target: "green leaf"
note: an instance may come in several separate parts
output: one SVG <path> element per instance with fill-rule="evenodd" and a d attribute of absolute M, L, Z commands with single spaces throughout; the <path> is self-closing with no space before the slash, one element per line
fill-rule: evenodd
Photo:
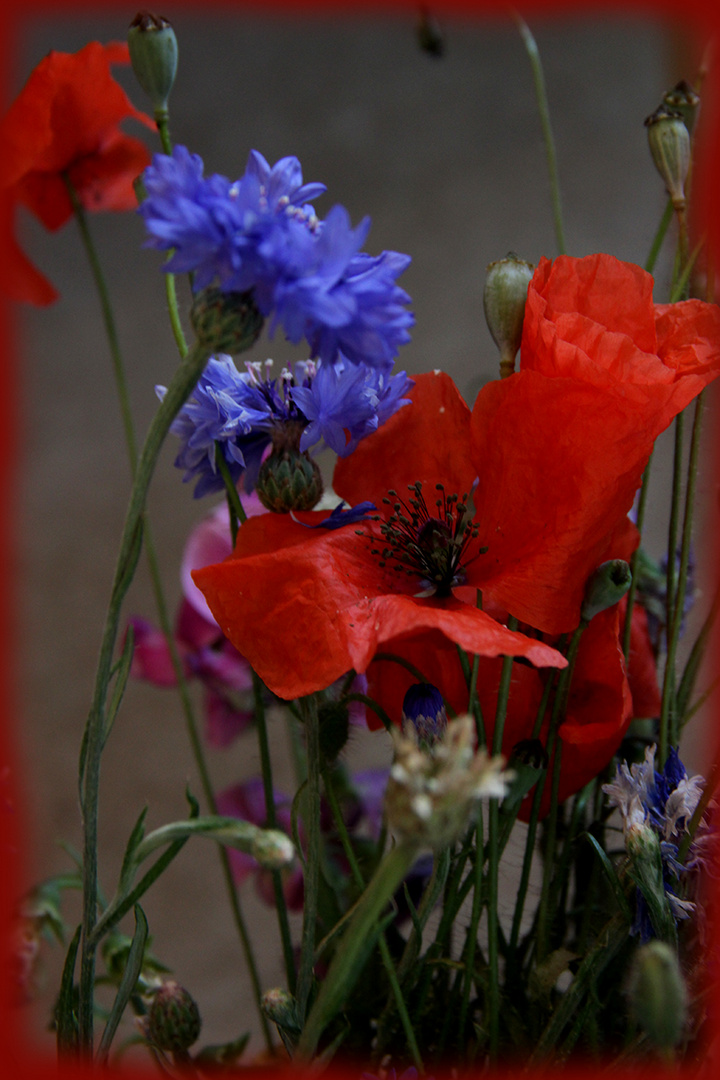
<path fill-rule="evenodd" d="M 245 1033 L 236 1040 L 222 1044 L 215 1044 L 205 1047 L 194 1056 L 193 1063 L 198 1070 L 208 1072 L 222 1069 L 235 1064 L 242 1055 L 250 1039 L 250 1033 Z"/>
<path fill-rule="evenodd" d="M 98 1051 L 98 1060 L 104 1062 L 107 1058 L 111 1043 L 128 1002 L 134 990 L 143 966 L 144 952 L 148 934 L 148 925 L 147 920 L 140 906 L 136 905 L 134 910 L 135 916 L 135 930 L 126 965 L 111 1012 L 103 1032 Z"/>
<path fill-rule="evenodd" d="M 134 865 L 135 861 L 134 856 L 139 845 L 145 837 L 145 830 L 144 825 L 148 810 L 147 805 L 141 812 L 135 824 L 128 840 L 124 856 L 120 873 L 120 888 L 127 881 L 131 880 L 134 869 Z"/>
<path fill-rule="evenodd" d="M 623 887 L 616 870 L 606 853 L 595 837 L 588 832 L 582 834 L 593 846 L 600 860 L 616 899 L 621 912 L 628 923 L 631 923 L 633 918 L 629 903 Z"/>
<path fill-rule="evenodd" d="M 61 1057 L 69 1053 L 75 1053 L 78 1048 L 78 1022 L 74 975 L 76 961 L 82 930 L 82 923 L 77 928 L 68 949 L 62 973 L 59 995 L 56 1008 L 56 1022 L 57 1026 L 56 1037 L 58 1053 Z"/>
<path fill-rule="evenodd" d="M 116 666 L 115 680 L 111 695 L 106 712 L 105 727 L 103 742 L 107 741 L 111 731 L 121 702 L 125 691 L 130 672 L 134 649 L 134 631 L 131 623 L 127 629 L 121 657 Z"/>

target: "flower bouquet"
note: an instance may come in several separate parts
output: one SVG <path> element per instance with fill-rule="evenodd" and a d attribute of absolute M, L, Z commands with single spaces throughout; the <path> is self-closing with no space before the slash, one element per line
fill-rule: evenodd
<path fill-rule="evenodd" d="M 712 1015 L 709 989 L 717 961 L 711 925 L 715 773 L 689 775 L 679 750 L 683 731 L 713 692 L 703 664 L 720 601 L 713 581 L 699 588 L 693 538 L 701 432 L 708 385 L 720 374 L 720 326 L 713 258 L 691 212 L 700 96 L 707 65 L 663 93 L 643 133 L 667 200 L 643 267 L 601 252 L 568 256 L 542 65 L 533 34 L 520 16 L 513 17 L 532 69 L 548 159 L 556 249 L 533 264 L 512 252 L 488 264 L 481 300 L 497 354 L 496 375 L 468 399 L 441 368 L 411 374 L 395 368 L 415 324 L 411 297 L 401 283 L 410 255 L 369 249 L 369 217 L 354 226 L 344 205 L 316 210 L 326 185 L 304 179 L 299 159 L 246 148 L 244 172 L 230 180 L 170 134 L 170 102 L 181 49 L 167 18 L 140 11 L 123 43 L 90 43 L 77 53 L 52 52 L 37 66 L 3 120 L 2 186 L 9 212 L 22 205 L 52 230 L 75 218 L 100 297 L 132 475 L 86 724 L 77 741 L 82 844 L 66 871 L 37 883 L 18 903 L 15 960 L 18 991 L 29 993 L 42 938 L 55 937 L 65 948 L 51 1020 L 61 1061 L 106 1066 L 134 1045 L 165 1074 L 202 1076 L 265 1068 L 347 1068 L 354 1076 L 468 1075 L 492 1066 L 552 1067 L 581 1062 L 700 1065 L 707 1057 Z M 245 1028 L 209 1045 L 194 993 L 154 950 L 147 913 L 154 885 L 203 837 L 216 845 L 254 1010 L 255 1044 Z M 175 690 L 197 768 L 185 791 L 186 815 L 149 828 L 147 808 L 136 808 L 116 875 L 101 882 L 100 779 L 112 766 L 113 739 L 136 679 Z M 88 216 L 97 210 L 123 211 L 141 223 L 178 358 L 142 441 L 137 438 L 112 302 Z M 195 498 L 212 505 L 188 535 L 179 567 L 182 597 L 174 618 L 166 602 L 148 495 L 166 440 Z M 655 561 L 643 544 L 654 444 L 671 425 L 676 430 L 665 559 Z M 272 912 L 280 980 L 263 985 L 242 882 L 250 879 Z M 47 306 L 58 293 L 9 236 L 3 285 L 14 300 Z M 259 755 L 258 774 L 219 791 L 208 764 L 206 747 Z M 127 599 L 142 559 L 152 582 L 157 611 L 129 611 Z M 353 756 L 359 733 L 370 730 L 386 757 L 382 767 L 359 768 Z M 153 116 L 133 105 L 111 70 L 129 62 Z M 423 52 L 440 58 L 444 39 L 425 11 L 415 29 Z M 262 335 L 291 343 L 297 354 L 281 366 L 258 357 Z M 674 259 L 667 296 L 655 297 L 652 271 L 667 247 Z M 289 790 L 276 783 L 281 728 L 290 751 Z M 154 133 L 154 152 L 118 126 L 128 118 Z M 688 643 L 688 614 L 697 594 L 705 610 Z M 519 858 L 511 889 L 504 874 L 512 848 Z M 64 913 L 74 893 L 82 898 L 76 923 Z"/>

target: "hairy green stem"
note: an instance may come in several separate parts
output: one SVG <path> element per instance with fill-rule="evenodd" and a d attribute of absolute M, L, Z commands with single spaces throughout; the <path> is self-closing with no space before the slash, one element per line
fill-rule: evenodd
<path fill-rule="evenodd" d="M 627 595 L 627 602 L 623 635 L 623 650 L 626 666 L 629 660 L 632 626 L 632 616 L 637 590 L 636 569 L 638 561 L 638 555 L 639 547 L 633 553 L 630 560 L 631 582 Z M 637 510 L 636 525 L 642 541 L 642 529 L 643 529 L 649 484 L 651 457 L 648 461 L 643 474 Z"/>
<path fill-rule="evenodd" d="M 297 1003 L 299 1022 L 303 1025 L 312 986 L 315 947 L 321 847 L 320 826 L 320 812 L 321 758 L 320 753 L 318 708 L 315 696 L 300 699 L 299 703 L 304 725 L 308 775 L 305 798 L 304 822 L 307 839 L 307 848 L 304 878 L 303 922 L 301 940 L 300 963 L 297 981 Z"/>
<path fill-rule="evenodd" d="M 518 13 L 513 11 L 513 17 L 520 33 L 531 65 L 537 103 L 545 146 L 553 212 L 553 218 L 558 254 L 565 254 L 565 245 L 560 190 L 555 147 L 550 118 L 549 108 L 542 65 L 536 41 L 528 26 Z"/>

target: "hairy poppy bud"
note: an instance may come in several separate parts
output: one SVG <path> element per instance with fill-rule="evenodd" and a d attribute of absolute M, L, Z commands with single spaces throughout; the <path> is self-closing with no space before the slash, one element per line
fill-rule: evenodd
<path fill-rule="evenodd" d="M 675 950 L 662 941 L 654 940 L 638 948 L 633 959 L 628 982 L 628 997 L 632 1011 L 652 1044 L 660 1050 L 671 1050 L 681 1039 L 685 1025 L 687 1012 L 687 993 Z"/>
<path fill-rule="evenodd" d="M 681 80 L 672 89 L 665 92 L 662 102 L 669 110 L 680 113 L 687 129 L 692 135 L 700 103 L 700 97 L 686 80 Z"/>
<path fill-rule="evenodd" d="M 681 114 L 664 106 L 661 106 L 644 121 L 648 131 L 648 142 L 652 157 L 658 171 L 663 179 L 676 211 L 685 208 L 685 192 L 684 187 L 690 164 L 690 136 Z"/>
<path fill-rule="evenodd" d="M 430 748 L 442 737 L 447 727 L 447 716 L 441 693 L 434 685 L 426 683 L 418 683 L 410 686 L 404 697 L 402 709 L 402 720 L 403 730 L 407 731 L 408 725 L 415 729 L 420 748 Z"/>
<path fill-rule="evenodd" d="M 344 701 L 328 701 L 320 704 L 318 711 L 320 749 L 323 760 L 328 764 L 332 764 L 346 744 L 349 736 L 349 711 L 348 704 Z"/>
<path fill-rule="evenodd" d="M 237 354 L 250 348 L 256 341 L 262 329 L 264 320 L 253 300 L 250 292 L 224 292 L 214 287 L 208 287 L 195 294 L 190 314 L 191 323 L 198 339 L 205 342 L 212 353 Z"/>
<path fill-rule="evenodd" d="M 488 265 L 483 297 L 484 312 L 489 330 L 500 352 L 500 376 L 505 377 L 513 373 L 516 355 L 520 346 L 528 286 L 535 268 L 510 251 L 507 256 Z"/>
<path fill-rule="evenodd" d="M 150 100 L 157 114 L 167 112 L 167 103 L 176 75 L 178 59 L 178 46 L 174 31 L 167 18 L 145 11 L 140 11 L 130 25 L 127 38 L 133 70 L 138 81 Z"/>
<path fill-rule="evenodd" d="M 619 602 L 628 590 L 632 581 L 632 577 L 629 564 L 622 559 L 614 559 L 605 562 L 599 566 L 586 585 L 585 595 L 581 610 L 581 620 L 588 622 L 598 613 Z"/>
<path fill-rule="evenodd" d="M 154 997 L 145 1021 L 145 1029 L 148 1040 L 159 1049 L 170 1052 L 185 1053 L 199 1037 L 201 1027 L 201 1020 L 197 1004 L 188 992 L 174 980 L 167 980 L 160 987 Z"/>

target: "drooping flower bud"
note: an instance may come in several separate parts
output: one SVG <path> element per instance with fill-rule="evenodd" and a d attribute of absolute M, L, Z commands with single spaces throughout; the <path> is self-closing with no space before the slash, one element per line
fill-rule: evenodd
<path fill-rule="evenodd" d="M 318 710 L 320 752 L 324 761 L 330 765 L 337 759 L 338 755 L 347 742 L 349 734 L 349 708 L 347 702 L 342 701 L 327 701 L 320 704 Z"/>
<path fill-rule="evenodd" d="M 586 622 L 590 621 L 595 615 L 620 601 L 630 587 L 632 576 L 629 564 L 625 561 L 620 559 L 612 559 L 601 564 L 587 582 L 584 599 L 581 609 L 581 619 Z"/>
<path fill-rule="evenodd" d="M 455 841 L 472 819 L 480 799 L 505 796 L 511 775 L 502 771 L 504 762 L 502 757 L 489 757 L 483 748 L 476 753 L 473 748 L 475 727 L 473 718 L 468 713 L 449 721 L 443 737 L 430 749 L 421 750 L 414 726 L 410 725 L 405 733 L 392 732 L 395 754 L 386 789 L 385 806 L 388 827 L 398 840 L 439 850 Z"/>
<path fill-rule="evenodd" d="M 535 268 L 510 251 L 507 256 L 488 265 L 483 297 L 484 312 L 489 330 L 500 352 L 500 376 L 505 377 L 513 373 L 516 355 L 520 346 L 528 286 Z"/>
<path fill-rule="evenodd" d="M 700 98 L 690 83 L 685 80 L 681 80 L 672 89 L 665 92 L 662 102 L 669 110 L 680 113 L 688 132 L 692 135 L 700 103 Z"/>
<path fill-rule="evenodd" d="M 174 980 L 167 980 L 160 987 L 155 994 L 144 1023 L 146 1036 L 152 1044 L 163 1051 L 178 1053 L 185 1053 L 199 1037 L 201 1026 L 201 1020 L 198 1006 L 190 994 Z"/>
<path fill-rule="evenodd" d="M 258 496 L 265 507 L 272 512 L 281 513 L 310 510 L 318 503 L 323 493 L 322 477 L 318 466 L 307 453 L 299 451 L 299 444 L 303 429 L 303 424 L 287 422 L 279 424 L 272 434 L 273 450 L 261 465 L 256 486 Z"/>
<path fill-rule="evenodd" d="M 256 341 L 263 327 L 264 319 L 255 304 L 251 293 L 224 292 L 214 287 L 207 287 L 195 295 L 190 313 L 191 324 L 198 339 L 207 344 L 210 352 L 234 355 L 249 349 Z"/>
<path fill-rule="evenodd" d="M 546 749 L 538 739 L 526 739 L 520 741 L 513 746 L 508 762 L 508 769 L 514 775 L 502 805 L 507 809 L 518 804 L 534 786 L 548 767 L 548 755 Z"/>
<path fill-rule="evenodd" d="M 295 848 L 289 837 L 279 830 L 273 829 L 261 829 L 253 841 L 250 852 L 262 868 L 270 870 L 278 870 L 283 869 L 291 865 L 295 857 Z"/>
<path fill-rule="evenodd" d="M 662 178 L 676 210 L 685 209 L 685 185 L 690 163 L 690 137 L 681 113 L 660 105 L 644 122 L 648 132 L 648 141 L 651 154 L 656 167 Z"/>
<path fill-rule="evenodd" d="M 138 81 L 150 100 L 155 110 L 155 114 L 167 112 L 168 99 L 176 77 L 178 58 L 178 48 L 176 36 L 170 23 L 166 18 L 147 11 L 140 11 L 131 22 L 127 37 L 133 71 Z"/>
<path fill-rule="evenodd" d="M 628 980 L 628 998 L 633 1013 L 652 1044 L 659 1050 L 668 1050 L 677 1045 L 682 1037 L 687 1017 L 687 991 L 680 968 L 676 951 L 664 942 L 654 940 L 638 948 L 633 959 Z"/>
<path fill-rule="evenodd" d="M 443 736 L 447 727 L 447 714 L 441 693 L 434 685 L 427 683 L 417 683 L 410 686 L 404 697 L 402 709 L 402 729 L 407 734 L 408 727 L 412 727 L 417 735 L 418 743 L 421 749 L 431 749 Z"/>

